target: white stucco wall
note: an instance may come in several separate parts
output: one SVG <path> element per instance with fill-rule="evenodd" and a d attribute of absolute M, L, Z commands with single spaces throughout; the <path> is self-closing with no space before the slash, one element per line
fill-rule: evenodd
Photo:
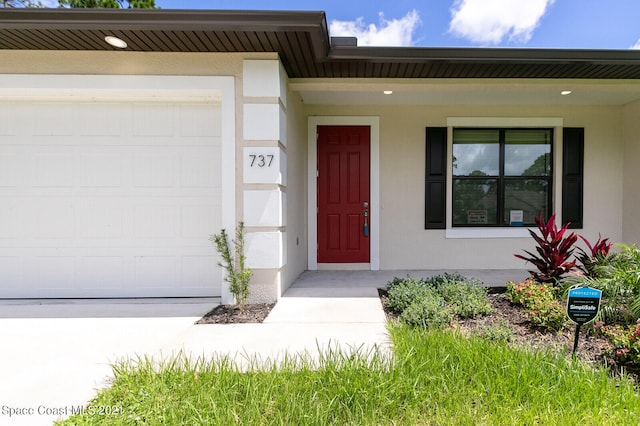
<path fill-rule="evenodd" d="M 289 92 L 287 107 L 287 132 L 288 136 L 287 155 L 287 178 L 286 199 L 287 221 L 287 264 L 284 270 L 282 280 L 282 291 L 284 292 L 307 267 L 307 252 L 308 248 L 307 231 L 307 160 L 308 156 L 307 137 L 307 123 L 302 102 L 297 93 Z"/>
<path fill-rule="evenodd" d="M 380 269 L 464 268 L 520 268 L 526 266 L 512 255 L 534 246 L 530 237 L 516 238 L 445 238 L 445 230 L 424 230 L 425 130 L 426 126 L 446 126 L 448 117 L 561 117 L 564 127 L 585 127 L 585 170 L 584 229 L 578 232 L 590 239 L 597 238 L 598 233 L 615 241 L 622 240 L 623 171 L 622 107 L 464 106 L 309 106 L 306 113 L 310 116 L 352 116 L 357 110 L 357 115 L 380 116 Z M 555 176 L 555 190 L 560 191 L 560 176 Z M 555 134 L 555 144 L 561 143 L 561 134 Z M 559 200 L 559 194 L 553 198 Z"/>
<path fill-rule="evenodd" d="M 624 193 L 622 238 L 626 243 L 633 244 L 640 243 L 640 170 L 640 100 L 625 106 L 623 114 L 624 119 L 623 124 L 624 152 L 624 180 L 623 189 Z"/>

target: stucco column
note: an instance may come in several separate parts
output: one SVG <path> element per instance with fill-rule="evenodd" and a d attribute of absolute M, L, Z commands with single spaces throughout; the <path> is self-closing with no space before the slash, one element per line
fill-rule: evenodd
<path fill-rule="evenodd" d="M 285 234 L 286 230 L 286 127 L 287 113 L 286 90 L 286 74 L 278 60 L 244 60 L 243 65 L 243 99 L 242 204 L 243 220 L 247 229 L 246 244 L 247 263 L 254 273 L 251 285 L 250 301 L 255 302 L 274 302 L 281 294 L 281 273 L 286 264 Z"/>

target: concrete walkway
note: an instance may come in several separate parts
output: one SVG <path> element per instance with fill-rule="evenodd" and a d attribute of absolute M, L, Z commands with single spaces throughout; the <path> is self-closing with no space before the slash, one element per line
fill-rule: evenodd
<path fill-rule="evenodd" d="M 149 356 L 158 361 L 181 352 L 194 359 L 199 357 L 210 358 L 228 356 L 236 360 L 240 366 L 282 360 L 286 354 L 302 353 L 312 359 L 317 359 L 320 350 L 328 347 L 366 351 L 374 347 L 388 348 L 388 335 L 380 302 L 375 291 L 370 291 L 368 297 L 307 297 L 313 290 L 292 290 L 298 297 L 284 295 L 263 324 L 193 325 L 218 302 L 213 300 L 107 301 L 0 301 L 0 425 L 50 425 L 54 420 L 65 417 L 95 396 L 97 390 L 108 386 L 112 376 L 111 365 L 120 359 Z"/>
<path fill-rule="evenodd" d="M 180 353 L 196 358 L 230 356 L 242 366 L 282 359 L 287 354 L 302 353 L 315 360 L 320 350 L 339 347 L 346 351 L 359 350 L 366 353 L 374 348 L 390 354 L 386 322 L 377 291 L 395 276 L 427 277 L 444 271 L 384 271 L 377 272 L 311 271 L 304 274 L 288 289 L 263 324 L 193 325 L 196 321 L 217 304 L 217 300 L 177 300 L 23 301 L 0 301 L 0 425 L 50 425 L 55 419 L 68 417 L 72 407 L 85 406 L 98 390 L 107 386 L 112 377 L 111 366 L 116 360 L 148 356 L 158 360 Z M 493 271 L 487 281 L 479 271 L 467 271 L 469 275 L 482 278 L 487 284 L 502 285 L 509 279 L 517 279 L 524 271 Z"/>

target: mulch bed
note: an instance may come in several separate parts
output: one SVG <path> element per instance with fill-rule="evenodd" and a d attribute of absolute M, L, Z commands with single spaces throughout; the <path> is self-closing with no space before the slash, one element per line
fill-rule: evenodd
<path fill-rule="evenodd" d="M 567 326 L 558 332 L 546 330 L 532 325 L 520 307 L 511 303 L 505 293 L 495 293 L 488 296 L 491 303 L 496 309 L 494 313 L 487 316 L 474 319 L 458 320 L 460 327 L 469 331 L 480 330 L 484 327 L 500 326 L 505 324 L 513 330 L 513 340 L 517 343 L 535 349 L 545 350 L 547 349 L 570 355 L 573 349 L 575 333 L 575 325 Z M 589 327 L 585 326 L 581 329 L 576 356 L 590 363 L 600 363 L 604 361 L 605 351 L 610 347 L 607 340 L 589 331 Z"/>
<path fill-rule="evenodd" d="M 570 357 L 572 353 L 575 333 L 575 325 L 570 325 L 558 332 L 545 330 L 532 325 L 525 314 L 522 308 L 511 303 L 505 293 L 505 287 L 489 288 L 489 299 L 495 310 L 492 314 L 474 319 L 459 319 L 453 326 L 466 334 L 477 333 L 489 327 L 508 327 L 513 330 L 512 337 L 513 344 L 537 350 L 549 350 Z M 606 339 L 598 335 L 589 327 L 585 326 L 581 329 L 576 356 L 588 363 L 595 366 L 605 366 L 611 369 L 612 373 L 616 374 L 618 369 L 613 360 L 606 356 L 606 351 L 610 346 Z M 635 383 L 640 383 L 640 369 L 625 367 L 625 371 Z M 388 310 L 385 304 L 386 291 L 381 289 L 379 293 L 382 299 L 386 314 L 390 318 L 396 318 L 397 314 Z"/>
<path fill-rule="evenodd" d="M 236 305 L 218 305 L 194 324 L 227 324 L 250 323 L 262 323 L 276 303 L 272 304 L 247 304 L 241 309 Z"/>

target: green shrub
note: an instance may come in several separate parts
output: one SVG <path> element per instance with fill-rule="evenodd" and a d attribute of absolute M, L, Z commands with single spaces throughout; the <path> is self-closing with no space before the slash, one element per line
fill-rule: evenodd
<path fill-rule="evenodd" d="M 600 322 L 596 327 L 608 340 L 613 347 L 607 352 L 619 363 L 623 364 L 630 363 L 640 365 L 640 319 L 638 319 L 635 325 L 624 327 L 618 325 L 608 326 L 604 326 Z"/>
<path fill-rule="evenodd" d="M 479 280 L 463 277 L 462 280 L 452 281 L 448 281 L 441 285 L 437 290 L 439 295 L 441 295 L 447 304 L 452 308 L 453 312 L 461 318 L 473 318 L 480 315 L 486 315 L 490 313 L 494 310 L 487 297 L 488 292 L 486 288 L 482 286 Z"/>
<path fill-rule="evenodd" d="M 404 279 L 395 278 L 387 284 L 387 307 L 400 315 L 401 320 L 415 326 L 419 325 L 440 327 L 449 323 L 455 314 L 462 318 L 469 318 L 490 313 L 493 309 L 487 297 L 487 289 L 483 287 L 480 281 L 457 274 L 444 273 L 427 279 L 416 279 L 408 277 Z"/>
<path fill-rule="evenodd" d="M 529 280 L 516 284 L 512 282 L 507 283 L 507 295 L 511 302 L 524 307 L 527 315 L 533 325 L 547 329 L 559 331 L 563 327 L 566 322 L 566 314 L 563 306 L 556 298 L 554 294 L 554 288 L 549 284 L 538 284 L 532 280 Z"/>
<path fill-rule="evenodd" d="M 493 325 L 481 327 L 478 331 L 478 335 L 483 338 L 495 342 L 502 342 L 509 343 L 514 340 L 514 330 L 504 318 L 500 318 L 499 322 Z"/>
<path fill-rule="evenodd" d="M 618 244 L 619 252 L 611 253 L 605 257 L 601 257 L 597 266 L 595 266 L 593 276 L 580 276 L 567 278 L 563 284 L 566 289 L 577 284 L 586 285 L 602 291 L 601 309 L 597 319 L 609 324 L 633 324 L 640 315 L 640 249 L 634 245 L 626 245 Z"/>
<path fill-rule="evenodd" d="M 528 316 L 532 324 L 543 328 L 558 331 L 563 328 L 567 320 L 565 310 L 561 303 L 556 300 L 540 299 L 535 301 L 532 308 L 528 310 Z"/>
<path fill-rule="evenodd" d="M 511 302 L 528 308 L 532 307 L 536 300 L 555 300 L 554 288 L 549 284 L 539 284 L 532 280 L 528 280 L 517 283 L 511 282 L 507 283 L 507 288 L 506 293 Z"/>
<path fill-rule="evenodd" d="M 423 280 L 426 284 L 431 286 L 436 289 L 439 289 L 445 285 L 449 283 L 456 282 L 464 282 L 468 280 L 473 280 L 462 275 L 458 273 L 451 273 L 445 272 L 445 273 L 429 277 Z M 477 283 L 481 285 L 480 281 L 474 280 Z"/>
<path fill-rule="evenodd" d="M 395 287 L 398 285 L 400 285 L 404 284 L 406 280 L 412 279 L 408 276 L 405 278 L 394 277 L 391 281 L 390 280 L 387 284 L 386 290 L 389 292 L 390 291 Z"/>
<path fill-rule="evenodd" d="M 427 284 L 422 280 L 410 278 L 408 278 L 401 280 L 394 279 L 393 285 L 388 287 L 387 302 L 387 306 L 396 313 L 401 313 L 411 305 L 415 301 L 421 299 L 425 294 L 434 292 L 433 288 Z"/>
<path fill-rule="evenodd" d="M 449 325 L 453 317 L 453 312 L 446 304 L 444 300 L 433 291 L 424 294 L 408 306 L 402 313 L 400 317 L 405 323 L 411 326 L 419 326 L 427 328 L 443 328 Z"/>

